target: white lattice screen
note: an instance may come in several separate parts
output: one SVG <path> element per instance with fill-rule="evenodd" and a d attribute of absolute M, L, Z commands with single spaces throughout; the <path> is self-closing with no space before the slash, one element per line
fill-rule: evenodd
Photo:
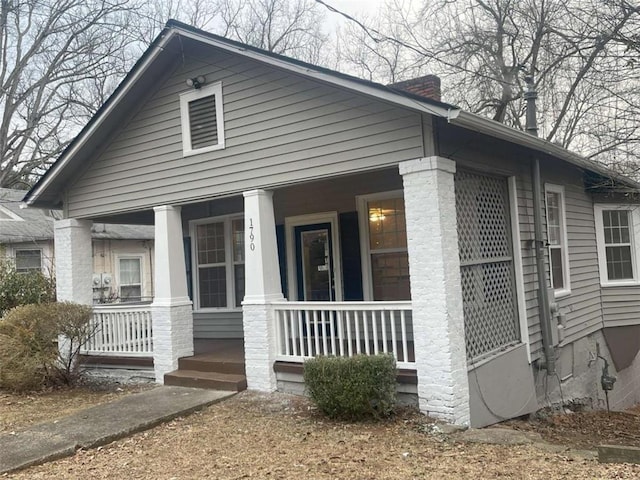
<path fill-rule="evenodd" d="M 455 176 L 456 202 L 464 315 L 467 356 L 472 361 L 519 340 L 519 326 L 515 295 L 513 258 L 510 225 L 508 184 L 506 178 L 484 175 L 459 169 Z"/>

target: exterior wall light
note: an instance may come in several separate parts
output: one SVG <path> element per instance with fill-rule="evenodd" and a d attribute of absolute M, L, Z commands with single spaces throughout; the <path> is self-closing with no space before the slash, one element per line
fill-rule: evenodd
<path fill-rule="evenodd" d="M 206 82 L 206 78 L 203 76 L 199 76 L 191 78 L 190 78 L 186 80 L 186 85 L 195 89 L 200 89 L 202 85 Z"/>

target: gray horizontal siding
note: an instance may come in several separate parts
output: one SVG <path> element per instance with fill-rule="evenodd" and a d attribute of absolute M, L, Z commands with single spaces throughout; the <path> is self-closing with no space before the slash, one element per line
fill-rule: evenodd
<path fill-rule="evenodd" d="M 378 168 L 421 156 L 423 151 L 420 115 L 289 74 L 246 60 L 240 62 L 232 56 L 219 54 L 198 63 L 189 60 L 169 78 L 69 190 L 69 216 L 80 217 L 148 208 L 158 204 L 181 203 L 252 189 L 293 183 L 306 179 L 313 179 Z M 197 73 L 206 76 L 208 83 L 223 81 L 225 149 L 187 157 L 182 156 L 179 103 L 179 93 L 185 91 L 184 79 Z"/>
<path fill-rule="evenodd" d="M 199 312 L 195 311 L 193 315 L 194 338 L 210 339 L 223 338 L 243 338 L 242 311 L 208 312 Z"/>
<path fill-rule="evenodd" d="M 579 339 L 602 328 L 603 313 L 600 292 L 600 285 L 593 203 L 592 199 L 585 191 L 580 178 L 574 174 L 570 177 L 566 174 L 556 179 L 550 178 L 549 182 L 565 185 L 565 201 L 571 288 L 571 294 L 558 300 L 560 311 L 566 315 L 565 337 L 564 342 L 568 343 Z"/>
<path fill-rule="evenodd" d="M 602 287 L 602 299 L 605 327 L 609 327 L 635 325 L 640 324 L 640 286 L 629 286 L 625 287 Z"/>

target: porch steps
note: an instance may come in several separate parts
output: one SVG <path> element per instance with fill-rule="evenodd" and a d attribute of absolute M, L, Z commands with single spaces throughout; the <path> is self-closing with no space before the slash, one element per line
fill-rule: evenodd
<path fill-rule="evenodd" d="M 199 388 L 233 391 L 238 392 L 247 389 L 246 379 L 245 375 L 227 374 L 216 372 L 207 372 L 192 370 L 178 370 L 165 374 L 164 385 L 170 385 Z"/>
<path fill-rule="evenodd" d="M 164 374 L 164 384 L 169 385 L 234 391 L 238 392 L 247 389 L 244 360 L 242 359 L 218 353 L 206 353 L 178 359 L 178 370 Z"/>

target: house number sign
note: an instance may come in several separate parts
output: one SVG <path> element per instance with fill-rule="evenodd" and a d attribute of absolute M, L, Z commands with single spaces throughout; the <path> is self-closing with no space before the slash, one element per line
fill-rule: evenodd
<path fill-rule="evenodd" d="M 255 251 L 255 242 L 254 244 L 255 236 L 253 230 L 254 229 L 252 217 L 249 220 L 249 241 L 250 239 L 249 247 L 251 251 Z"/>

